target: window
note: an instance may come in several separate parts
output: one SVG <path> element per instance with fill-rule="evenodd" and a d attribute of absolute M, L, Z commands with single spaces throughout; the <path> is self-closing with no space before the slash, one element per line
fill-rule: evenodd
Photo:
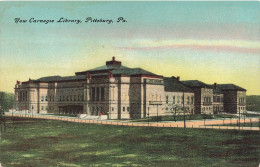
<path fill-rule="evenodd" d="M 48 99 L 46 95 L 45 97 L 45 101 L 48 101 Z"/>
<path fill-rule="evenodd" d="M 173 104 L 175 104 L 175 96 L 173 96 Z"/>
<path fill-rule="evenodd" d="M 45 109 L 46 111 L 48 107 L 46 105 Z"/>
<path fill-rule="evenodd" d="M 74 101 L 77 101 L 77 95 L 74 95 Z"/>
<path fill-rule="evenodd" d="M 161 95 L 158 95 L 158 97 L 157 101 L 161 101 Z"/>
<path fill-rule="evenodd" d="M 168 110 L 168 107 L 166 107 L 166 110 Z"/>
<path fill-rule="evenodd" d="M 52 100 L 52 96 L 50 96 L 50 102 Z"/>
<path fill-rule="evenodd" d="M 179 105 L 180 101 L 180 96 L 177 96 L 177 102 Z"/>
<path fill-rule="evenodd" d="M 111 97 L 113 101 L 114 99 L 114 88 L 112 88 L 111 91 Z"/>
<path fill-rule="evenodd" d="M 128 107 L 127 107 L 127 108 L 128 113 L 130 108 Z"/>
<path fill-rule="evenodd" d="M 101 87 L 101 101 L 104 101 L 104 94 L 105 90 L 104 87 Z"/>
<path fill-rule="evenodd" d="M 70 95 L 70 101 L 72 101 L 72 95 Z"/>
<path fill-rule="evenodd" d="M 114 111 L 114 108 L 112 106 L 112 111 Z"/>
<path fill-rule="evenodd" d="M 189 106 L 190 102 L 190 97 L 188 95 L 187 99 L 187 103 Z"/>
<path fill-rule="evenodd" d="M 42 106 L 41 109 L 44 110 L 44 106 Z"/>
<path fill-rule="evenodd" d="M 168 104 L 168 96 L 166 96 L 166 104 Z"/>
<path fill-rule="evenodd" d="M 194 102 L 194 97 L 192 95 L 191 100 L 191 104 L 195 103 Z"/>
<path fill-rule="evenodd" d="M 97 93 L 96 97 L 96 101 L 99 101 L 100 91 L 99 87 L 96 88 Z"/>
<path fill-rule="evenodd" d="M 123 111 L 125 111 L 125 107 L 123 107 Z"/>
<path fill-rule="evenodd" d="M 95 101 L 95 87 L 92 87 L 92 92 L 91 90 L 92 96 L 91 100 L 94 101 Z"/>
<path fill-rule="evenodd" d="M 41 96 L 41 101 L 44 101 L 44 96 Z"/>

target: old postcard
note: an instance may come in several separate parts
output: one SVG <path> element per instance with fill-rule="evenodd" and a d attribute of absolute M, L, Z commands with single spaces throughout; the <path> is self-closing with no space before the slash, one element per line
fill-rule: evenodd
<path fill-rule="evenodd" d="M 63 1 L 57 2 L 15 2 L 1 1 L 0 6 L 0 162 L 0 167 L 19 166 L 127 166 L 238 166 L 259 166 L 260 144 L 259 140 L 260 118 L 260 2 L 245 2 L 206 1 L 200 2 L 177 1 L 157 2 L 122 2 L 92 2 L 88 1 L 76 2 Z"/>

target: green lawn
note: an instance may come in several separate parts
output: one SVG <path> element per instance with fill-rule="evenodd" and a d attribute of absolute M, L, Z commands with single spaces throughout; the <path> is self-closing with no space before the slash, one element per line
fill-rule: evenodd
<path fill-rule="evenodd" d="M 14 125 L 11 120 L 6 121 L 8 126 L 5 132 L 1 132 L 0 149 L 0 163 L 4 166 L 88 166 L 169 166 L 193 166 L 225 166 L 244 166 L 258 167 L 260 151 L 259 147 L 260 143 L 259 139 L 260 135 L 258 131 L 230 131 L 206 129 L 186 129 L 176 128 L 132 127 L 104 125 L 84 124 L 66 122 L 62 123 L 58 121 L 29 119 L 24 119 L 16 118 Z"/>

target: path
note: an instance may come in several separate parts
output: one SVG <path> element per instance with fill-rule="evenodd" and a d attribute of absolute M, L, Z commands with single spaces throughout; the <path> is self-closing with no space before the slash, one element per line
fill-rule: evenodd
<path fill-rule="evenodd" d="M 66 121 L 70 122 L 85 123 L 97 124 L 114 125 L 127 126 L 156 127 L 177 127 L 182 128 L 184 127 L 184 123 L 179 121 L 180 122 L 162 122 L 156 123 L 158 122 L 153 122 L 147 123 L 149 122 L 130 122 L 114 120 L 92 120 L 80 119 L 76 117 L 75 118 L 69 117 L 52 116 L 48 115 L 33 115 L 19 114 L 5 113 L 6 116 L 24 117 L 29 118 L 45 119 L 54 120 Z M 194 128 L 213 129 L 217 129 L 236 130 L 251 130 L 256 131 L 260 130 L 260 127 L 244 127 L 228 126 L 228 124 L 237 124 L 238 119 L 224 119 L 222 120 L 203 120 L 189 121 L 191 120 L 186 121 L 186 128 Z M 241 119 L 241 124 L 244 123 L 259 122 L 259 118 L 248 118 L 244 119 Z M 227 124 L 227 126 L 222 126 L 224 124 Z M 216 126 L 218 125 L 217 124 L 222 125 L 220 126 Z"/>

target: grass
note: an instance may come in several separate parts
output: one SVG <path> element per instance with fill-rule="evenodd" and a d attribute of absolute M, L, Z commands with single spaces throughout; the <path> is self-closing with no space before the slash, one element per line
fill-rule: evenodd
<path fill-rule="evenodd" d="M 187 120 L 197 120 L 210 119 L 227 118 L 238 118 L 237 116 L 229 114 L 218 114 L 212 115 L 208 114 L 206 115 L 200 114 L 196 114 L 198 115 L 186 115 L 185 118 Z M 174 115 L 170 116 L 160 116 L 158 117 L 159 121 L 182 121 L 184 120 L 184 116 L 182 115 Z M 148 118 L 144 118 L 140 119 L 130 120 L 132 122 L 148 122 Z M 149 120 L 149 122 L 155 122 L 157 121 L 157 117 L 150 117 Z"/>
<path fill-rule="evenodd" d="M 251 131 L 230 131 L 206 129 L 191 129 L 171 128 L 139 127 L 114 126 L 106 125 L 84 124 L 35 119 L 26 119 L 16 118 L 13 125 L 11 118 L 7 122 L 7 132 L 2 132 L 0 143 L 0 163 L 4 166 L 87 166 L 179 166 L 236 166 L 258 166 L 260 150 L 259 132 Z"/>
<path fill-rule="evenodd" d="M 245 114 L 241 114 L 242 116 L 249 117 L 259 117 L 260 119 L 260 115 L 258 114 L 251 114 L 247 113 Z"/>

